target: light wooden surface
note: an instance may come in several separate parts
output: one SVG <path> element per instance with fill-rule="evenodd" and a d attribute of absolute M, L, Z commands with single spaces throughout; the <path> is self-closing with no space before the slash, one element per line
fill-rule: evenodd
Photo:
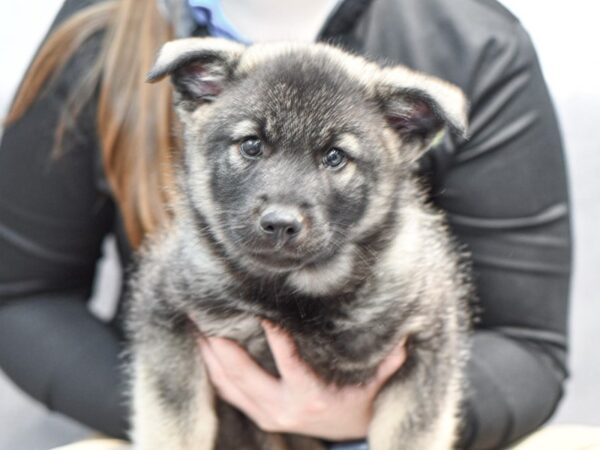
<path fill-rule="evenodd" d="M 51 450 L 131 450 L 131 446 L 126 442 L 113 439 L 91 439 L 64 446 L 58 447 Z"/>
<path fill-rule="evenodd" d="M 600 427 L 592 427 L 569 425 L 557 425 L 544 428 L 510 449 L 511 450 L 600 450 Z M 130 445 L 125 442 L 111 439 L 93 439 L 53 449 L 54 450 L 131 450 Z"/>
<path fill-rule="evenodd" d="M 600 450 L 600 427 L 593 427 L 570 425 L 555 425 L 543 429 L 511 448 L 511 450 Z"/>

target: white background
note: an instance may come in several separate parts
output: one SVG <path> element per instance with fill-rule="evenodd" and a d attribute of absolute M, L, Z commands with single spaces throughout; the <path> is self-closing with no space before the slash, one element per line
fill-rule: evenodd
<path fill-rule="evenodd" d="M 518 16 L 529 31 L 537 48 L 561 121 L 566 144 L 572 190 L 571 195 L 574 208 L 574 225 L 576 244 L 571 323 L 571 356 L 572 376 L 568 386 L 567 396 L 554 420 L 560 422 L 600 425 L 600 263 L 600 92 L 600 33 L 598 23 L 600 19 L 600 3 L 592 0 L 503 0 L 504 4 Z M 14 90 L 61 2 L 60 0 L 0 0 L 0 115 L 5 112 Z M 55 415 L 50 415 L 10 387 L 9 383 L 0 377 L 0 449 L 36 450 L 66 442 L 87 432 Z"/>

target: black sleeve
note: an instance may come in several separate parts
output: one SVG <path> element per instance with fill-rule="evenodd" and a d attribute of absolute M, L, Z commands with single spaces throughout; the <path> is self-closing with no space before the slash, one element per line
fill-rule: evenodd
<path fill-rule="evenodd" d="M 401 63 L 447 80 L 461 87 L 470 101 L 470 138 L 465 142 L 451 138 L 425 155 L 422 170 L 432 182 L 432 200 L 445 211 L 458 242 L 470 252 L 479 313 L 472 340 L 471 358 L 468 368 L 464 427 L 460 448 L 485 449 L 500 448 L 533 431 L 549 418 L 560 400 L 567 371 L 567 322 L 571 260 L 571 243 L 568 196 L 564 155 L 557 121 L 532 43 L 518 20 L 495 0 L 379 0 L 373 3 L 359 30 L 367 36 L 364 50 L 374 57 Z"/>
<path fill-rule="evenodd" d="M 550 417 L 562 396 L 562 385 L 566 376 L 567 322 L 571 257 L 571 242 L 568 197 L 564 156 L 558 124 L 533 47 L 528 36 L 518 22 L 508 20 L 505 29 L 486 41 L 473 72 L 472 83 L 467 88 L 472 102 L 471 113 L 470 140 L 456 148 L 449 167 L 439 185 L 439 192 L 435 199 L 448 213 L 450 222 L 459 240 L 471 252 L 478 298 L 479 320 L 476 324 L 468 373 L 467 423 L 463 437 L 464 447 L 481 449 L 500 448 L 534 430 Z M 448 164 L 448 148 L 432 157 L 438 167 Z"/>
<path fill-rule="evenodd" d="M 120 395 L 123 384 L 119 368 L 120 343 L 115 332 L 92 315 L 87 308 L 97 261 L 100 255 L 102 240 L 111 229 L 114 219 L 114 205 L 109 193 L 98 184 L 100 166 L 98 143 L 95 131 L 95 106 L 92 100 L 81 115 L 76 132 L 67 134 L 60 156 L 53 156 L 54 133 L 68 94 L 96 57 L 100 48 L 101 36 L 96 36 L 82 46 L 44 95 L 40 96 L 22 118 L 6 128 L 0 148 L 0 366 L 18 386 L 53 410 L 66 414 L 91 427 L 114 436 L 124 436 L 126 411 Z M 59 14 L 60 21 L 89 2 L 68 1 Z"/>
<path fill-rule="evenodd" d="M 373 3 L 357 30 L 366 39 L 360 50 L 375 58 L 401 63 L 447 80 L 461 87 L 470 101 L 470 138 L 465 142 L 450 139 L 428 152 L 423 160 L 422 171 L 432 182 L 432 200 L 448 213 L 449 222 L 458 240 L 471 254 L 479 320 L 475 325 L 466 383 L 468 389 L 460 448 L 487 449 L 500 448 L 533 431 L 549 418 L 561 398 L 566 375 L 567 321 L 571 259 L 571 243 L 568 196 L 562 143 L 554 110 L 531 41 L 518 20 L 495 0 L 379 0 Z"/>

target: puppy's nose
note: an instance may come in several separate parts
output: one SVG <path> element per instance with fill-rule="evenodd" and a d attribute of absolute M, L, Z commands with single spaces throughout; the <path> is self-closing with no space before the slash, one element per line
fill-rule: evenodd
<path fill-rule="evenodd" d="M 261 216 L 259 220 L 259 225 L 262 232 L 278 242 L 285 243 L 297 236 L 303 229 L 303 222 L 302 217 L 295 209 L 279 208 L 274 209 L 268 208 Z"/>

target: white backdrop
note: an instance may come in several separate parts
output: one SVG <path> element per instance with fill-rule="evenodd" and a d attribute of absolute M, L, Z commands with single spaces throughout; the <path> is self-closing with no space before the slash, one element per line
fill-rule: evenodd
<path fill-rule="evenodd" d="M 502 0 L 502 2 L 520 18 L 532 36 L 543 64 L 546 77 L 559 107 L 577 97 L 594 107 L 599 115 L 600 89 L 600 52 L 598 45 L 600 38 L 598 23 L 600 16 L 600 2 L 589 0 Z M 63 0 L 28 0 L 24 1 L 0 0 L 0 112 L 5 110 L 14 89 L 27 66 L 33 51 L 43 36 Z"/>
<path fill-rule="evenodd" d="M 600 268 L 600 142 L 598 136 L 600 129 L 600 53 L 597 48 L 600 41 L 600 29 L 597 24 L 600 13 L 600 2 L 585 0 L 506 0 L 502 2 L 517 15 L 528 30 L 536 46 L 561 122 L 566 146 L 571 186 L 571 197 L 574 215 L 575 259 L 575 271 L 572 288 L 571 329 L 571 379 L 567 387 L 567 395 L 554 419 L 563 422 L 579 422 L 600 425 L 600 296 L 599 292 Z"/>
<path fill-rule="evenodd" d="M 600 277 L 600 172 L 600 140 L 597 133 L 600 128 L 600 28 L 597 24 L 600 14 L 600 2 L 585 0 L 505 0 L 502 2 L 519 17 L 529 31 L 537 48 L 560 117 L 565 138 L 572 189 L 571 195 L 574 208 L 574 226 L 576 241 L 575 263 L 576 269 L 573 286 L 573 304 L 571 316 L 572 349 L 571 354 L 572 377 L 568 387 L 567 396 L 554 420 L 561 422 L 575 422 L 600 425 L 600 300 L 598 281 Z M 4 113 L 16 87 L 34 51 L 62 1 L 58 0 L 32 0 L 22 1 L 0 0 L 0 116 Z M 30 422 L 0 433 L 0 449 L 32 450 L 41 447 L 39 443 L 58 443 L 81 432 L 69 424 L 54 417 L 43 420 L 41 411 L 15 392 L 0 377 L 0 419 L 29 418 Z M 37 432 L 38 440 L 32 439 Z"/>

